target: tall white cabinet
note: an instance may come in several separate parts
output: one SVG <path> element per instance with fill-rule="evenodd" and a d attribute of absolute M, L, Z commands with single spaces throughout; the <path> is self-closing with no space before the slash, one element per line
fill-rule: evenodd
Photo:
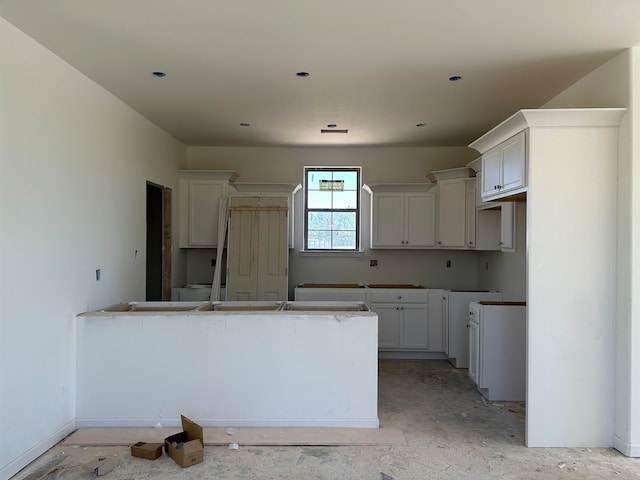
<path fill-rule="evenodd" d="M 526 247 L 527 323 L 527 381 L 526 444 L 531 447 L 612 446 L 627 454 L 633 450 L 627 430 L 630 409 L 623 403 L 629 396 L 630 384 L 619 377 L 625 360 L 619 346 L 629 339 L 616 336 L 616 313 L 622 303 L 619 284 L 624 282 L 624 264 L 616 257 L 622 246 L 619 238 L 621 214 L 618 163 L 621 141 L 618 125 L 623 121 L 626 109 L 536 109 L 519 111 L 470 145 L 483 155 L 483 176 L 492 168 L 491 152 L 520 134 L 524 141 L 525 181 L 527 209 Z M 487 199 L 498 189 L 486 188 L 483 196 Z M 491 187 L 501 183 L 489 179 L 484 186 Z M 574 381 L 577 372 L 583 374 L 585 381 Z M 577 171 L 581 181 L 572 181 Z"/>
<path fill-rule="evenodd" d="M 286 301 L 288 296 L 288 197 L 244 197 L 230 196 L 229 201 L 229 239 L 227 253 L 227 273 L 226 286 L 227 300 L 236 301 L 251 301 L 255 300 Z"/>

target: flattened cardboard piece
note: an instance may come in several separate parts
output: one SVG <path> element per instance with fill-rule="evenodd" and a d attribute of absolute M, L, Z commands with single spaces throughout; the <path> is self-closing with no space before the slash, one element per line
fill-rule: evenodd
<path fill-rule="evenodd" d="M 148 459 L 150 460 L 154 460 L 162 456 L 163 443 L 156 443 L 138 442 L 131 446 L 131 455 L 135 457 Z"/>
<path fill-rule="evenodd" d="M 203 428 L 186 417 L 181 415 L 181 419 L 183 431 L 173 435 L 166 437 L 164 442 L 165 450 L 172 459 L 179 465 L 184 468 L 203 462 L 204 445 Z"/>

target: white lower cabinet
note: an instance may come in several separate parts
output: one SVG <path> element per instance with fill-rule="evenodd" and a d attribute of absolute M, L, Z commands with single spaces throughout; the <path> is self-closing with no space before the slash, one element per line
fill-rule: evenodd
<path fill-rule="evenodd" d="M 525 401 L 526 377 L 526 304 L 522 302 L 470 302 L 468 327 L 469 331 L 469 375 L 483 396 L 490 400 L 513 401 Z"/>
<path fill-rule="evenodd" d="M 480 361 L 479 357 L 480 343 L 480 335 L 478 319 L 479 315 L 478 308 L 474 307 L 475 303 L 471 303 L 470 306 L 469 316 L 470 316 L 468 325 L 469 331 L 469 376 L 477 385 L 479 382 L 479 369 Z"/>
<path fill-rule="evenodd" d="M 429 351 L 428 293 L 425 288 L 408 289 L 398 289 L 374 288 L 369 290 L 369 304 L 371 309 L 377 313 L 378 319 L 379 350 L 418 351 Z"/>
<path fill-rule="evenodd" d="M 395 349 L 424 350 L 428 350 L 428 337 L 427 304 L 372 304 L 372 309 L 378 314 L 379 334 L 379 349 L 384 349 L 388 348 Z"/>
<path fill-rule="evenodd" d="M 443 293 L 442 297 L 444 330 L 443 341 L 445 346 L 444 350 L 451 364 L 457 368 L 469 368 L 469 330 L 468 326 L 469 314 L 469 306 L 472 301 L 502 301 L 502 293 L 493 291 L 457 291 L 451 290 Z"/>

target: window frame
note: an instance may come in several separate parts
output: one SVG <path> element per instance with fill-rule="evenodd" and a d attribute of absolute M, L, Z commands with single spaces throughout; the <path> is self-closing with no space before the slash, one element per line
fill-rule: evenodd
<path fill-rule="evenodd" d="M 303 172 L 303 240 L 303 247 L 302 251 L 314 253 L 356 253 L 361 252 L 361 226 L 362 204 L 361 192 L 362 188 L 362 167 L 358 166 L 305 166 Z M 356 197 L 357 207 L 350 209 L 332 208 L 327 209 L 311 208 L 308 207 L 309 190 L 308 179 L 309 172 L 355 172 L 357 176 Z M 315 248 L 309 248 L 308 221 L 310 212 L 354 212 L 356 216 L 355 227 L 355 248 L 333 248 L 329 249 Z"/>

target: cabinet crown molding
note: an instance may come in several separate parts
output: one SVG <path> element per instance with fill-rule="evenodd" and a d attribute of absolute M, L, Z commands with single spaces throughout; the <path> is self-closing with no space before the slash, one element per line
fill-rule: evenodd
<path fill-rule="evenodd" d="M 575 109 L 524 109 L 517 112 L 473 142 L 468 146 L 482 154 L 516 134 L 528 128 L 539 127 L 555 127 L 618 126 L 627 108 L 577 108 Z"/>
<path fill-rule="evenodd" d="M 234 182 L 233 186 L 238 192 L 247 193 L 256 193 L 260 192 L 271 193 L 284 193 L 289 194 L 294 193 L 301 188 L 301 183 L 277 183 L 243 182 Z"/>
<path fill-rule="evenodd" d="M 367 184 L 363 186 L 363 189 L 366 185 L 372 192 L 396 192 L 400 191 L 405 192 L 426 192 L 436 185 L 433 183 L 387 183 L 383 184 L 381 183 L 379 184 Z"/>
<path fill-rule="evenodd" d="M 467 178 L 475 176 L 475 172 L 472 168 L 466 167 L 459 167 L 455 168 L 432 171 L 428 174 L 427 173 L 427 178 L 433 182 L 442 181 L 440 180 L 456 179 Z"/>

